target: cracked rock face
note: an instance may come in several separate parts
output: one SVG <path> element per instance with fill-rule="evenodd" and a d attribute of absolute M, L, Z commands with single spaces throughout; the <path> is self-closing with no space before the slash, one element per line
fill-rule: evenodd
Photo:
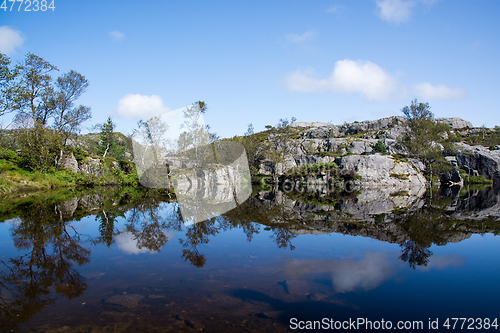
<path fill-rule="evenodd" d="M 483 146 L 472 146 L 462 143 L 457 143 L 456 146 L 458 149 L 456 156 L 457 165 L 461 168 L 469 172 L 469 174 L 474 174 L 476 173 L 494 181 L 497 185 L 500 181 L 500 150 L 495 150 L 491 151 Z"/>

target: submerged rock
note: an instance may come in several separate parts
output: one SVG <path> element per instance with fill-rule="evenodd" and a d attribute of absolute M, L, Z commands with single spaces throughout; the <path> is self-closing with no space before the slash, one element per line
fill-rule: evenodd
<path fill-rule="evenodd" d="M 127 308 L 133 308 L 137 307 L 140 301 L 145 298 L 143 295 L 137 294 L 125 294 L 121 295 L 116 295 L 112 296 L 105 300 L 105 303 L 111 304 L 120 305 Z"/>

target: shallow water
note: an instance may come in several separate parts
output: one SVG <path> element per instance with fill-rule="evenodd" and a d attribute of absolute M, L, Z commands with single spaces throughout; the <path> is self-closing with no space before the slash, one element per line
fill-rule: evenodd
<path fill-rule="evenodd" d="M 413 197 L 407 193 L 399 199 L 396 195 L 365 191 L 346 198 L 303 200 L 296 195 L 279 192 L 261 192 L 235 210 L 206 222 L 186 226 L 180 218 L 178 205 L 161 196 L 130 197 L 119 189 L 112 193 L 82 192 L 66 196 L 66 201 L 54 197 L 44 200 L 34 200 L 13 204 L 5 222 L 0 223 L 1 323 L 4 331 L 35 332 L 162 332 L 221 331 L 234 332 L 289 331 L 294 322 L 328 319 L 347 321 L 362 318 L 375 321 L 421 321 L 424 326 L 420 331 L 429 331 L 429 321 L 439 320 L 439 330 L 446 330 L 443 324 L 447 318 L 488 318 L 492 321 L 499 316 L 500 238 L 496 236 L 500 229 L 497 216 L 498 191 L 489 190 L 450 197 L 420 192 Z"/>

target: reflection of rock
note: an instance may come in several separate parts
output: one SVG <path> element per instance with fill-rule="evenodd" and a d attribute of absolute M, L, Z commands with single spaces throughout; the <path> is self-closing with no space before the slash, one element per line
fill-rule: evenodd
<path fill-rule="evenodd" d="M 106 299 L 105 303 L 111 304 L 120 305 L 127 308 L 133 308 L 137 307 L 140 301 L 145 298 L 143 295 L 137 294 L 125 294 L 123 295 L 116 295 L 112 296 L 107 299 Z"/>
<path fill-rule="evenodd" d="M 75 197 L 68 201 L 63 202 L 59 203 L 58 207 L 65 218 L 66 217 L 71 217 L 77 208 L 78 206 L 78 198 Z"/>
<path fill-rule="evenodd" d="M 190 167 L 188 163 L 183 163 L 176 168 L 172 167 L 173 185 L 185 224 L 200 222 L 224 213 L 234 208 L 248 199 L 251 193 L 250 173 L 245 150 L 242 144 L 232 142 L 214 143 L 214 151 L 211 146 L 207 146 L 212 154 L 214 160 L 211 164 L 208 158 L 204 163 Z"/>
<path fill-rule="evenodd" d="M 335 199 L 328 196 L 316 196 L 313 202 L 305 202 L 301 201 L 302 194 L 296 192 L 288 194 L 279 191 L 271 192 L 262 192 L 251 201 L 256 210 L 264 214 L 274 211 L 281 206 L 279 215 L 275 213 L 265 217 L 274 224 L 288 223 L 287 230 L 293 234 L 312 234 L 337 233 L 374 238 L 383 241 L 400 244 L 412 238 L 412 228 L 403 226 L 407 220 L 413 221 L 418 220 L 419 212 L 425 212 L 429 207 L 423 197 L 426 188 L 420 187 L 415 187 L 408 189 L 385 187 L 362 188 L 355 197 L 347 197 Z M 436 215 L 427 215 L 439 222 L 439 226 L 435 231 L 432 227 L 423 233 L 427 235 L 429 241 L 439 244 L 450 242 L 458 242 L 470 238 L 473 233 L 498 232 L 490 226 L 486 227 L 482 224 L 468 224 L 460 221 L 476 221 L 485 219 L 489 217 L 500 219 L 500 197 L 498 189 L 491 188 L 485 191 L 463 197 L 458 197 L 458 191 L 454 195 L 455 201 L 452 206 L 446 204 L 434 207 L 431 203 L 432 210 L 437 209 Z M 456 224 L 449 224 L 449 218 L 456 218 Z M 443 193 L 457 188 L 443 188 Z M 303 198 L 309 200 L 310 194 Z M 435 200 L 442 198 L 438 195 Z M 444 218 L 445 214 L 451 217 Z"/>

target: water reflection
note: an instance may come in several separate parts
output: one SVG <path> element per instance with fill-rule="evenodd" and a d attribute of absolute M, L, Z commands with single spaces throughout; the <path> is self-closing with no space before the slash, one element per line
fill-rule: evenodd
<path fill-rule="evenodd" d="M 12 228 L 12 236 L 15 246 L 19 251 L 20 255 L 6 260 L 1 260 L 0 283 L 1 290 L 0 303 L 0 327 L 14 329 L 18 323 L 27 321 L 32 315 L 56 301 L 58 295 L 71 299 L 80 296 L 85 290 L 87 285 L 73 265 L 81 266 L 88 263 L 90 259 L 90 251 L 82 246 L 80 235 L 64 221 L 64 215 L 60 205 L 56 204 L 36 203 L 31 205 L 19 216 L 18 221 Z"/>
<path fill-rule="evenodd" d="M 322 279 L 325 275 L 331 282 L 333 290 L 337 293 L 346 293 L 356 291 L 368 291 L 376 288 L 385 282 L 396 277 L 398 273 L 403 268 L 403 264 L 397 260 L 393 252 L 385 251 L 366 251 L 361 258 L 354 259 L 354 258 L 318 260 L 288 260 L 281 268 L 292 281 L 300 280 L 307 281 L 317 281 Z M 443 270 L 451 267 L 459 269 L 465 264 L 465 260 L 462 256 L 454 255 L 439 255 L 427 259 L 427 265 L 419 267 L 419 271 L 428 271 L 434 269 Z M 282 283 L 287 292 L 291 291 L 289 286 L 290 280 Z"/>
<path fill-rule="evenodd" d="M 1 220 L 17 216 L 16 221 L 10 223 L 10 232 L 17 254 L 0 262 L 0 298 L 1 326 L 12 329 L 55 301 L 60 296 L 70 299 L 83 295 L 88 285 L 75 267 L 89 263 L 91 251 L 94 246 L 116 247 L 127 254 L 135 254 L 159 252 L 169 242 L 181 243 L 181 251 L 178 256 L 198 268 L 204 267 L 211 259 L 202 249 L 217 235 L 233 229 L 241 230 L 250 243 L 258 233 L 269 232 L 275 247 L 288 251 L 294 250 L 301 235 L 337 233 L 367 237 L 400 245 L 400 253 L 373 251 L 365 253 L 362 258 L 289 260 L 279 269 L 289 277 L 278 284 L 288 295 L 301 286 L 299 281 L 313 281 L 327 278 L 334 292 L 305 292 L 311 300 L 335 302 L 334 294 L 373 290 L 389 280 L 394 279 L 405 265 L 424 273 L 432 269 L 461 268 L 465 263 L 465 258 L 455 255 L 439 256 L 432 253 L 430 246 L 459 242 L 474 234 L 499 233 L 500 200 L 498 190 L 489 188 L 483 192 L 478 190 L 453 192 L 451 197 L 434 191 L 380 189 L 364 190 L 358 193 L 333 193 L 326 195 L 317 192 L 287 193 L 274 189 L 267 191 L 255 191 L 251 198 L 231 211 L 203 222 L 185 226 L 182 221 L 180 206 L 161 190 L 101 188 L 87 191 L 55 191 L 42 199 L 35 197 L 10 201 Z M 232 292 L 235 297 L 264 299 L 280 311 L 291 311 L 307 305 L 300 303 L 292 310 L 289 305 L 262 293 L 241 290 Z M 84 234 L 75 222 L 90 214 L 98 224 L 98 236 Z"/>

